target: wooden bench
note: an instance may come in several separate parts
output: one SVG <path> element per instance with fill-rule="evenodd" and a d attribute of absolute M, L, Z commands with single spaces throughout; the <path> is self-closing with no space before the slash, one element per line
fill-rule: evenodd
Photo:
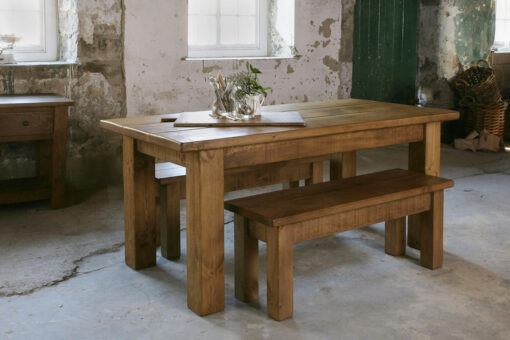
<path fill-rule="evenodd" d="M 306 185 L 323 182 L 323 167 L 324 161 L 329 160 L 330 156 L 323 156 L 299 160 L 275 163 L 252 167 L 228 169 L 225 174 L 225 192 L 277 184 L 282 184 L 289 188 L 298 186 L 301 179 L 305 180 Z M 157 243 L 160 243 L 162 256 L 168 259 L 178 259 L 181 253 L 180 240 L 180 199 L 184 199 L 186 195 L 186 169 L 176 164 L 170 163 L 157 163 L 155 174 L 156 179 L 160 185 L 160 197 L 159 204 L 161 213 L 160 230 Z"/>
<path fill-rule="evenodd" d="M 346 179 L 238 199 L 225 202 L 225 208 L 235 213 L 235 294 L 238 299 L 248 302 L 258 299 L 258 239 L 267 243 L 267 309 L 269 316 L 277 320 L 283 320 L 293 316 L 293 245 L 298 243 L 381 222 L 386 221 L 385 250 L 389 255 L 398 256 L 405 254 L 406 216 L 419 214 L 426 227 L 421 229 L 421 245 L 420 264 L 426 268 L 435 269 L 442 266 L 443 200 L 443 190 L 453 186 L 453 181 L 404 170 L 397 169 Z"/>

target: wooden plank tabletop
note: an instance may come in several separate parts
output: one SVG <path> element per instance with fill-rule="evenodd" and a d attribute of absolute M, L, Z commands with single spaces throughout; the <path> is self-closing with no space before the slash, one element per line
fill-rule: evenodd
<path fill-rule="evenodd" d="M 259 116 L 254 117 L 250 119 L 233 120 L 225 118 L 221 118 L 219 119 L 211 116 L 210 112 L 185 112 L 181 114 L 174 123 L 174 127 L 229 127 L 252 126 L 291 126 L 302 127 L 307 125 L 299 113 L 294 111 L 282 112 L 271 112 L 265 111 Z M 163 118 L 162 121 L 167 120 Z"/>
<path fill-rule="evenodd" d="M 34 106 L 40 107 L 43 106 L 70 106 L 74 105 L 74 101 L 62 96 L 54 94 L 31 94 L 29 95 L 0 95 L 0 107 L 5 108 L 27 107 Z"/>
<path fill-rule="evenodd" d="M 315 102 L 267 106 L 262 110 L 276 112 L 298 111 L 306 123 L 306 127 L 281 127 L 277 126 L 265 127 L 175 127 L 173 122 L 161 122 L 162 118 L 174 117 L 177 115 L 160 115 L 102 120 L 100 124 L 104 128 L 128 136 L 183 152 L 272 142 L 350 132 L 427 123 L 432 122 L 455 120 L 459 118 L 459 113 L 455 111 L 432 108 L 421 108 L 413 106 L 356 99 L 346 99 L 327 102 Z"/>

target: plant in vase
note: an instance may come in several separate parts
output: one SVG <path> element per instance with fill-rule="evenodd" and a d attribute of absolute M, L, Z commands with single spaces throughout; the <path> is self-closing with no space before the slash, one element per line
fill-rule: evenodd
<path fill-rule="evenodd" d="M 256 68 L 248 62 L 246 62 L 246 67 L 247 71 L 241 72 L 235 75 L 234 79 L 235 89 L 234 97 L 235 101 L 235 110 L 237 115 L 257 116 L 261 114 L 261 108 L 264 101 L 267 96 L 267 91 L 271 89 L 270 87 L 263 87 L 258 80 L 258 75 L 262 73 L 259 69 Z"/>
<path fill-rule="evenodd" d="M 4 34 L 0 34 L 0 64 L 15 64 L 16 62 L 14 58 L 14 55 L 10 54 L 4 54 L 3 52 L 7 50 L 11 50 L 14 49 L 14 46 L 16 42 L 20 40 L 20 38 L 12 34 L 13 35 Z"/>

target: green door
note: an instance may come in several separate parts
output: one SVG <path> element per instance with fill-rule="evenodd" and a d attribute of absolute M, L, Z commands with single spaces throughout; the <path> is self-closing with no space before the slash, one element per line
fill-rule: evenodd
<path fill-rule="evenodd" d="M 416 95 L 417 50 L 418 8 L 418 0 L 357 0 L 355 5 L 354 24 L 353 88 L 351 94 L 352 98 L 367 99 L 408 104 L 412 103 Z"/>

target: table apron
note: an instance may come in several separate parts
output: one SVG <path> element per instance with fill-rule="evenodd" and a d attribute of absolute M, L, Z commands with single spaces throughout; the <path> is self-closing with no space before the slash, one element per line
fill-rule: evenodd
<path fill-rule="evenodd" d="M 332 154 L 336 153 L 360 150 L 407 143 L 419 142 L 424 140 L 424 134 L 425 124 L 360 131 L 316 137 L 310 137 L 302 139 L 244 146 L 226 148 L 224 155 L 224 165 L 225 169 L 269 163 Z"/>
<path fill-rule="evenodd" d="M 165 147 L 140 140 L 136 140 L 136 145 L 137 151 L 143 154 L 148 155 L 160 160 L 174 163 L 185 167 L 185 154 Z"/>

